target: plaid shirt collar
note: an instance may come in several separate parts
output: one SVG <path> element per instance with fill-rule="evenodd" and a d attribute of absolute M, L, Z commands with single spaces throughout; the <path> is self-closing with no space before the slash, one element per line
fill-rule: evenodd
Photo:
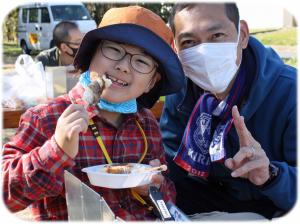
<path fill-rule="evenodd" d="M 88 103 L 83 100 L 82 97 L 84 93 L 85 89 L 84 88 L 79 81 L 74 88 L 69 91 L 68 95 L 70 99 L 71 102 L 75 104 L 82 105 L 87 109 L 89 119 L 91 119 L 96 116 L 102 118 L 101 116 L 99 107 L 96 105 L 88 105 Z M 135 113 L 129 114 L 124 114 L 125 116 L 124 115 L 125 120 L 131 119 L 135 119 L 142 123 L 144 123 L 144 119 L 139 112 Z"/>

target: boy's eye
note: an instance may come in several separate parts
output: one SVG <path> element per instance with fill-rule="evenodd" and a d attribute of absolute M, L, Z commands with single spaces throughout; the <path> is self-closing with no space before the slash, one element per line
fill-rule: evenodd
<path fill-rule="evenodd" d="M 132 62 L 133 60 L 134 64 L 144 66 L 151 66 L 153 65 L 153 61 L 150 59 L 142 55 L 134 55 L 132 59 Z"/>
<path fill-rule="evenodd" d="M 139 58 L 136 62 L 144 64 L 148 64 L 146 62 L 140 59 Z"/>
<path fill-rule="evenodd" d="M 119 48 L 112 46 L 107 46 L 107 49 L 111 51 L 114 51 L 116 53 L 121 53 L 121 50 Z"/>
<path fill-rule="evenodd" d="M 149 62 L 145 60 L 141 59 L 139 59 L 135 62 L 149 66 Z"/>

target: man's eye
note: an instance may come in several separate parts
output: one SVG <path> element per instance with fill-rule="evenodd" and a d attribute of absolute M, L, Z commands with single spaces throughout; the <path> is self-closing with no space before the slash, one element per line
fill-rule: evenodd
<path fill-rule="evenodd" d="M 219 39 L 224 37 L 225 36 L 224 33 L 215 33 L 217 34 L 213 34 L 212 37 L 213 40 Z"/>
<path fill-rule="evenodd" d="M 196 45 L 196 42 L 192 40 L 185 40 L 181 42 L 181 48 L 185 49 L 186 48 L 192 47 L 192 46 Z"/>

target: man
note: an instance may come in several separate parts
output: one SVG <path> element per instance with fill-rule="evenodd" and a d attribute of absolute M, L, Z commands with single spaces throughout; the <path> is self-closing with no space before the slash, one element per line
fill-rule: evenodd
<path fill-rule="evenodd" d="M 203 213 L 214 216 L 222 215 L 222 219 L 253 219 L 265 217 L 269 219 L 283 215 L 293 207 L 296 197 L 296 69 L 284 64 L 277 54 L 270 48 L 266 48 L 257 40 L 249 35 L 247 23 L 239 18 L 238 10 L 235 4 L 200 4 L 178 4 L 174 6 L 170 19 L 170 24 L 175 37 L 175 43 L 186 77 L 184 88 L 178 93 L 166 97 L 164 110 L 160 122 L 171 178 L 176 183 L 177 197 L 177 204 L 186 214 Z"/>
<path fill-rule="evenodd" d="M 77 51 L 81 42 L 83 35 L 80 31 L 76 23 L 68 21 L 62 21 L 56 25 L 53 31 L 53 40 L 55 44 L 55 47 L 41 52 L 37 55 L 36 60 L 42 62 L 44 66 L 67 66 L 72 64 Z"/>

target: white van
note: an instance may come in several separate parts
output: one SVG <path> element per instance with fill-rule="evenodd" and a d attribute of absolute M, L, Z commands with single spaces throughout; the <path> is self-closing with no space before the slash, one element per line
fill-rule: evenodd
<path fill-rule="evenodd" d="M 19 6 L 18 25 L 17 31 L 18 35 L 18 43 L 21 47 L 24 54 L 29 54 L 31 50 L 41 50 L 48 49 L 54 46 L 53 39 L 53 30 L 56 25 L 61 21 L 71 21 L 75 22 L 78 26 L 81 32 L 85 33 L 97 27 L 96 23 L 91 17 L 88 11 L 82 3 L 36 3 Z"/>

